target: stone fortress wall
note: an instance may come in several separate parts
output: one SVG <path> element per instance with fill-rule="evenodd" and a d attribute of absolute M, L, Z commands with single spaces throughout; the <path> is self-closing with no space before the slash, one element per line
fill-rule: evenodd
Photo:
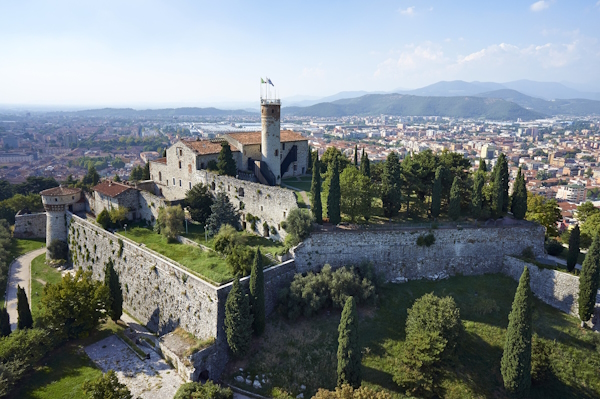
<path fill-rule="evenodd" d="M 17 238 L 46 238 L 47 216 L 45 212 L 40 213 L 22 214 L 17 214 L 15 217 L 15 222 L 13 236 Z"/>

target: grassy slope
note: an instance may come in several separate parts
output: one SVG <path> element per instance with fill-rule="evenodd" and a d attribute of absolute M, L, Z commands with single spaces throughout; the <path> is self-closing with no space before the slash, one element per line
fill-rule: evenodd
<path fill-rule="evenodd" d="M 41 307 L 40 301 L 45 283 L 55 284 L 61 281 L 62 277 L 61 273 L 53 267 L 46 265 L 45 260 L 45 253 L 33 259 L 31 266 L 31 299 L 30 297 L 32 313 L 34 320 L 40 315 Z"/>
<path fill-rule="evenodd" d="M 440 385 L 444 397 L 455 398 L 505 397 L 500 371 L 500 363 L 508 317 L 517 283 L 504 275 L 488 275 L 473 277 L 455 277 L 440 282 L 416 281 L 398 285 L 388 284 L 382 289 L 379 309 L 361 308 L 360 336 L 363 349 L 363 384 L 388 390 L 397 397 L 402 397 L 401 389 L 393 382 L 393 374 L 404 337 L 404 328 L 407 310 L 417 298 L 431 291 L 441 296 L 452 295 L 460 308 L 465 329 L 456 363 L 447 365 Z M 269 322 L 265 334 L 254 342 L 250 355 L 243 361 L 230 364 L 229 379 L 236 375 L 237 367 L 245 367 L 252 375 L 273 372 L 272 383 L 296 395 L 301 384 L 307 385 L 307 394 L 313 394 L 317 387 L 334 388 L 336 380 L 337 327 L 341 312 L 331 310 L 313 318 L 290 322 L 282 318 L 276 318 Z M 600 337 L 588 331 L 580 330 L 576 319 L 544 304 L 535 299 L 534 330 L 553 347 L 551 358 L 555 374 L 547 382 L 532 389 L 532 398 L 591 398 L 600 396 L 600 376 L 597 371 L 600 366 Z M 262 393 L 269 394 L 270 389 L 264 389 Z"/>
<path fill-rule="evenodd" d="M 7 261 L 7 265 L 10 265 L 14 259 L 24 254 L 43 247 L 45 244 L 45 239 L 33 239 L 29 240 L 25 239 L 13 239 L 12 244 L 9 250 L 10 253 L 9 258 Z M 6 288 L 6 286 L 0 286 L 0 306 L 4 306 L 4 299 Z"/>

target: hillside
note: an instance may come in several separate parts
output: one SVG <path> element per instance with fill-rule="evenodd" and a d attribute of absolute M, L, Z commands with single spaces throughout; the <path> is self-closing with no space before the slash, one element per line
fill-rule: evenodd
<path fill-rule="evenodd" d="M 527 121 L 545 116 L 541 114 L 524 108 L 519 105 L 497 98 L 469 97 L 423 97 L 411 95 L 393 94 L 373 94 L 356 98 L 339 100 L 327 103 L 322 103 L 307 107 L 286 107 L 283 111 L 284 115 L 326 117 L 337 117 L 353 115 L 362 115 L 366 116 L 383 114 L 401 116 L 444 116 L 462 118 L 481 118 L 497 120 L 515 120 L 519 118 Z"/>

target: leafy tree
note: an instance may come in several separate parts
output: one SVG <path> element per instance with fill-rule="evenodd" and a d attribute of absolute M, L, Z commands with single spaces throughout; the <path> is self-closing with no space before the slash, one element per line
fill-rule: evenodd
<path fill-rule="evenodd" d="M 94 186 L 98 184 L 100 180 L 100 176 L 93 165 L 88 166 L 88 171 L 87 173 L 83 178 L 81 183 L 84 188 L 88 188 Z"/>
<path fill-rule="evenodd" d="M 321 173 L 328 173 L 330 175 L 333 163 L 331 162 L 337 161 L 337 166 L 340 173 L 347 167 L 350 165 L 350 161 L 347 157 L 342 154 L 340 150 L 332 146 L 333 147 L 328 147 L 321 158 Z"/>
<path fill-rule="evenodd" d="M 112 208 L 109 212 L 109 214 L 112 225 L 118 226 L 122 227 L 128 219 L 129 209 L 122 206 L 114 208 Z"/>
<path fill-rule="evenodd" d="M 597 292 L 599 287 L 600 281 L 600 236 L 596 234 L 583 262 L 579 280 L 579 295 L 578 300 L 579 312 L 579 316 L 583 327 L 591 317 L 593 313 L 596 301 Z"/>
<path fill-rule="evenodd" d="M 259 247 L 255 254 L 251 270 L 250 285 L 250 306 L 253 317 L 253 329 L 255 334 L 259 336 L 264 332 L 266 321 L 265 304 L 264 281 L 262 257 Z"/>
<path fill-rule="evenodd" d="M 126 385 L 119 382 L 117 375 L 113 369 L 93 380 L 87 380 L 82 384 L 83 391 L 89 399 L 132 399 L 133 397 Z"/>
<path fill-rule="evenodd" d="M 431 208 L 431 213 L 434 219 L 438 217 L 440 213 L 441 207 L 442 183 L 442 166 L 439 166 L 436 170 L 435 178 L 434 179 L 432 191 Z"/>
<path fill-rule="evenodd" d="M 159 209 L 156 223 L 159 225 L 160 233 L 166 237 L 170 241 L 175 241 L 178 235 L 182 232 L 184 223 L 185 216 L 183 211 L 179 205 L 163 207 Z"/>
<path fill-rule="evenodd" d="M 18 319 L 17 328 L 21 330 L 24 329 L 28 329 L 33 327 L 33 321 L 29 304 L 27 296 L 23 287 L 17 286 L 17 305 Z"/>
<path fill-rule="evenodd" d="M 199 183 L 186 192 L 185 204 L 188 208 L 192 219 L 204 225 L 210 215 L 213 198 L 206 185 Z"/>
<path fill-rule="evenodd" d="M 334 391 L 331 391 L 321 388 L 317 392 L 312 399 L 392 399 L 392 396 L 388 392 L 382 391 L 375 391 L 367 386 L 362 386 L 355 390 L 352 386 L 345 384 L 340 387 L 336 387 Z"/>
<path fill-rule="evenodd" d="M 66 274 L 58 284 L 47 284 L 44 288 L 41 300 L 42 310 L 42 323 L 53 335 L 70 339 L 83 337 L 99 325 L 100 321 L 104 319 L 109 292 L 102 282 L 93 280 L 91 271 L 84 271 L 80 268 L 74 275 Z"/>
<path fill-rule="evenodd" d="M 315 157 L 312 169 L 312 178 L 311 187 L 312 205 L 311 210 L 313 217 L 317 223 L 322 224 L 322 214 L 321 183 L 320 162 L 318 158 L 319 157 Z"/>
<path fill-rule="evenodd" d="M 0 338 L 9 336 L 11 333 L 11 329 L 9 315 L 6 307 L 0 307 Z"/>
<path fill-rule="evenodd" d="M 222 225 L 227 224 L 237 228 L 239 224 L 238 215 L 226 194 L 220 191 L 217 195 L 211 207 L 211 213 L 206 222 L 208 227 L 208 233 L 212 235 L 217 233 Z"/>
<path fill-rule="evenodd" d="M 115 177 L 114 175 L 113 180 L 115 182 L 120 182 L 122 181 L 119 175 L 115 173 Z"/>
<path fill-rule="evenodd" d="M 232 225 L 225 224 L 220 227 L 219 232 L 215 235 L 214 240 L 214 249 L 219 252 L 225 255 L 229 255 L 232 251 L 235 246 L 244 246 L 246 243 L 245 237 L 237 232 L 237 230 Z"/>
<path fill-rule="evenodd" d="M 358 328 L 358 317 L 354 298 L 350 295 L 347 299 L 342 312 L 340 323 L 338 327 L 338 331 L 337 372 L 338 377 L 337 384 L 339 386 L 346 384 L 350 385 L 354 388 L 358 388 L 361 384 L 361 349 L 359 345 Z"/>
<path fill-rule="evenodd" d="M 591 201 L 586 201 L 586 202 L 577 207 L 577 213 L 576 211 L 577 218 L 581 223 L 585 223 L 588 217 L 592 216 L 592 215 L 600 213 L 600 209 L 596 208 Z"/>
<path fill-rule="evenodd" d="M 291 210 L 282 227 L 284 227 L 285 231 L 292 237 L 293 237 L 292 244 L 296 244 L 308 237 L 312 230 L 312 226 L 313 220 L 308 212 L 299 208 L 296 208 Z"/>
<path fill-rule="evenodd" d="M 539 223 L 546 228 L 546 235 L 549 237 L 555 237 L 558 235 L 557 222 L 562 219 L 562 214 L 555 199 L 548 200 L 542 196 L 529 193 L 527 199 L 527 211 L 525 219 Z M 582 228 L 582 233 L 584 230 L 585 224 Z"/>
<path fill-rule="evenodd" d="M 520 167 L 518 171 L 517 177 L 514 184 L 513 191 L 511 207 L 512 212 L 514 217 L 519 220 L 524 218 L 527 212 L 527 191 L 524 178 Z"/>
<path fill-rule="evenodd" d="M 1 180 L 0 181 L 0 201 L 10 198 L 13 196 L 13 187 L 9 181 L 3 179 Z M 72 175 L 68 175 L 71 177 L 72 179 Z"/>
<path fill-rule="evenodd" d="M 362 216 L 368 221 L 371 211 L 372 193 L 371 182 L 369 178 L 360 173 L 358 169 L 354 168 L 346 168 L 342 173 L 340 177 L 340 189 L 341 193 L 340 206 L 341 212 L 351 217 L 351 221 L 355 222 L 356 218 Z"/>
<path fill-rule="evenodd" d="M 66 260 L 68 256 L 68 244 L 61 240 L 55 239 L 48 245 L 47 249 L 50 259 L 59 260 Z"/>
<path fill-rule="evenodd" d="M 362 153 L 360 167 L 360 171 L 362 174 L 370 179 L 371 177 L 370 165 L 370 161 L 367 154 L 365 152 L 363 147 Z"/>
<path fill-rule="evenodd" d="M 246 276 L 250 273 L 251 269 L 252 261 L 254 257 L 254 251 L 250 247 L 242 245 L 237 245 L 232 248 L 230 252 L 226 258 L 226 262 L 229 269 L 232 274 L 237 277 L 242 277 Z"/>
<path fill-rule="evenodd" d="M 483 172 L 478 171 L 474 177 L 474 181 L 472 193 L 471 204 L 471 211 L 472 215 L 475 219 L 479 219 L 481 215 L 482 211 L 483 203 L 484 199 L 483 194 L 483 189 L 485 182 L 485 178 Z"/>
<path fill-rule="evenodd" d="M 220 152 L 218 156 L 217 168 L 219 174 L 231 176 L 236 176 L 237 172 L 237 166 L 232 154 L 231 148 L 228 142 L 225 141 L 221 143 L 221 148 Z"/>
<path fill-rule="evenodd" d="M 340 199 L 341 195 L 340 188 L 340 179 L 338 165 L 335 159 L 332 167 L 331 176 L 329 183 L 329 190 L 327 198 L 327 205 L 328 215 L 330 223 L 336 225 L 340 223 L 341 219 Z"/>
<path fill-rule="evenodd" d="M 223 388 L 211 381 L 207 381 L 206 383 L 190 382 L 181 385 L 177 391 L 173 399 L 233 399 L 233 391 L 229 388 Z"/>
<path fill-rule="evenodd" d="M 460 216 L 460 200 L 461 202 L 460 193 L 459 178 L 455 177 L 452 185 L 450 197 L 449 211 L 448 216 L 453 220 L 457 220 Z"/>
<path fill-rule="evenodd" d="M 519 282 L 509 317 L 509 321 L 501 364 L 501 372 L 503 379 L 505 389 L 511 393 L 521 396 L 528 397 L 529 391 L 531 384 L 531 359 L 532 337 L 532 294 L 530 286 L 530 277 L 528 268 L 525 267 Z"/>
<path fill-rule="evenodd" d="M 78 181 L 79 180 L 74 179 L 72 174 L 69 174 L 66 179 L 65 184 L 68 187 L 74 187 L 77 185 Z M 0 198 L 1 200 L 1 196 Z"/>
<path fill-rule="evenodd" d="M 487 172 L 487 167 L 485 159 L 484 159 L 480 157 L 479 168 L 479 170 L 483 172 Z"/>
<path fill-rule="evenodd" d="M 118 169 L 120 169 L 124 167 L 125 166 L 125 162 L 119 157 L 116 157 L 112 160 L 111 165 L 112 167 Z"/>
<path fill-rule="evenodd" d="M 97 217 L 96 221 L 103 227 L 101 228 L 107 229 L 111 224 L 111 220 L 110 215 L 107 209 L 105 207 L 99 214 Z"/>
<path fill-rule="evenodd" d="M 144 169 L 140 166 L 138 165 L 133 168 L 130 173 L 129 180 L 129 181 L 134 182 L 140 181 L 143 179 Z"/>
<path fill-rule="evenodd" d="M 253 319 L 250 313 L 249 301 L 248 296 L 244 294 L 240 285 L 239 279 L 236 278 L 228 295 L 225 305 L 225 326 L 227 341 L 232 353 L 237 357 L 243 357 L 249 348 L 252 332 Z"/>
<path fill-rule="evenodd" d="M 396 153 L 392 151 L 388 156 L 384 165 L 382 177 L 382 185 L 381 189 L 384 215 L 387 217 L 392 217 L 397 214 L 401 207 L 401 184 L 402 182 L 401 169 L 398 157 Z"/>
<path fill-rule="evenodd" d="M 114 264 L 112 258 L 109 258 L 108 262 L 105 264 L 104 273 L 105 274 L 104 283 L 108 290 L 109 294 L 107 304 L 106 303 L 107 312 L 111 319 L 116 322 L 122 316 L 123 310 L 123 297 L 122 290 L 118 274 L 117 273 L 114 268 Z"/>
<path fill-rule="evenodd" d="M 578 224 L 573 229 L 569 237 L 569 247 L 567 257 L 567 269 L 569 272 L 573 271 L 577 263 L 578 258 L 580 253 L 580 229 Z"/>

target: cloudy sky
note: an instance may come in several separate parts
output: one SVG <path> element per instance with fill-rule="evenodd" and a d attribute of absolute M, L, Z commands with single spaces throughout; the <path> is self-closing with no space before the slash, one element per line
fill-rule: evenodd
<path fill-rule="evenodd" d="M 427 1 L 423 0 L 371 1 L 279 1 L 275 2 L 233 1 L 127 1 L 58 1 L 0 0 L 0 104 L 109 105 L 190 105 L 224 101 L 252 101 L 258 99 L 260 77 L 269 76 L 283 98 L 297 95 L 324 96 L 347 90 L 389 91 L 398 88 L 416 88 L 442 80 L 490 81 L 501 82 L 522 79 L 576 83 L 600 92 L 600 0 L 482 1 Z"/>

